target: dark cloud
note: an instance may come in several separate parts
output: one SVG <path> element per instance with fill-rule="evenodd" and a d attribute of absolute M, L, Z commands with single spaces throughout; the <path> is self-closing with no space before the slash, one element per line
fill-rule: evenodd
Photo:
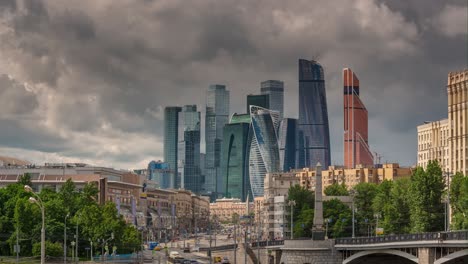
<path fill-rule="evenodd" d="M 92 160 L 124 167 L 140 166 L 150 158 L 162 158 L 163 108 L 168 105 L 197 104 L 203 112 L 204 93 L 210 83 L 226 84 L 231 92 L 231 112 L 243 112 L 245 108 L 245 95 L 259 92 L 260 82 L 267 79 L 285 80 L 286 116 L 298 117 L 297 58 L 317 59 L 324 66 L 333 150 L 332 159 L 337 163 L 342 163 L 342 67 L 351 67 L 361 80 L 361 95 L 369 111 L 370 144 L 373 150 L 384 154 L 386 159 L 409 165 L 416 161 L 416 126 L 426 120 L 434 120 L 446 116 L 445 86 L 448 72 L 466 67 L 466 42 L 460 22 L 464 19 L 462 9 L 467 4 L 457 0 L 444 1 L 313 1 L 190 1 L 176 0 L 142 1 L 127 0 L 77 1 L 27 0 L 23 1 L 0 1 L 0 29 L 0 73 L 11 74 L 18 84 L 25 83 L 28 90 L 0 92 L 0 101 L 32 105 L 27 109 L 10 104 L 9 112 L 16 115 L 16 128 L 14 119 L 9 119 L 10 132 L 0 131 L 0 146 L 28 149 L 57 153 L 55 157 L 65 156 Z M 24 124 L 26 112 L 34 117 L 51 140 L 42 138 L 46 145 L 55 139 L 64 144 L 47 147 L 25 140 L 20 145 L 22 134 L 12 137 L 14 129 L 32 131 L 33 126 Z M 27 133 L 27 138 L 35 139 L 34 133 Z"/>

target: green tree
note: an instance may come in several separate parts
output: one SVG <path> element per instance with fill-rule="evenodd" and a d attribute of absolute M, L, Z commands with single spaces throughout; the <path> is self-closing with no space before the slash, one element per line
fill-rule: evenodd
<path fill-rule="evenodd" d="M 452 217 L 451 230 L 459 230 L 468 229 L 468 177 L 463 175 L 460 173 L 456 173 L 453 177 L 451 181 L 450 190 L 450 202 L 452 210 Z"/>
<path fill-rule="evenodd" d="M 18 183 L 21 185 L 19 186 L 23 186 L 27 185 L 30 186 L 32 185 L 31 176 L 29 173 L 25 173 L 19 178 Z"/>
<path fill-rule="evenodd" d="M 393 185 L 391 189 L 389 199 L 391 203 L 390 209 L 387 214 L 388 223 L 391 223 L 391 226 L 388 232 L 391 233 L 401 234 L 410 232 L 410 196 L 409 198 L 410 183 L 411 183 L 409 178 L 402 178 L 404 179 L 399 179 L 393 182 Z"/>
<path fill-rule="evenodd" d="M 352 232 L 352 212 L 351 208 L 339 200 L 337 199 L 333 199 L 328 201 L 324 201 L 323 205 L 324 209 L 324 214 L 323 212 L 324 219 L 329 221 L 328 228 L 328 236 L 333 238 L 346 236 L 348 235 L 350 236 Z"/>
<path fill-rule="evenodd" d="M 357 222 L 356 235 L 367 235 L 369 224 L 373 222 L 375 213 L 381 213 L 379 212 L 374 212 L 373 207 L 373 200 L 377 193 L 377 185 L 373 183 L 367 183 L 363 182 L 365 183 L 360 183 L 354 186 L 353 190 L 355 191 L 354 201 L 355 207 L 355 218 Z"/>
<path fill-rule="evenodd" d="M 311 231 L 313 223 L 314 213 L 314 209 L 312 209 L 306 204 L 304 204 L 304 206 L 301 210 L 296 222 L 294 222 L 294 237 L 298 238 L 303 237 L 311 237 Z"/>
<path fill-rule="evenodd" d="M 341 184 L 335 183 L 331 185 L 330 185 L 325 188 L 324 193 L 327 196 L 345 196 L 349 195 L 349 193 L 347 189 L 345 184 L 343 183 Z"/>
<path fill-rule="evenodd" d="M 63 245 L 57 242 L 53 243 L 49 241 L 46 241 L 46 254 L 47 256 L 56 257 L 63 257 Z M 42 243 L 38 242 L 33 244 L 32 252 L 33 256 L 40 256 L 41 254 L 41 244 Z"/>
<path fill-rule="evenodd" d="M 443 230 L 444 222 L 444 206 L 442 202 L 445 186 L 444 180 L 442 176 L 442 171 L 437 161 L 430 161 L 425 172 L 423 168 L 417 168 L 411 177 L 410 194 L 410 209 L 411 231 L 414 232 L 433 232 Z"/>
<path fill-rule="evenodd" d="M 393 181 L 385 180 L 380 184 L 378 185 L 376 190 L 376 194 L 372 202 L 372 207 L 374 212 L 380 212 L 380 217 L 381 221 L 379 223 L 379 227 L 384 228 L 384 233 L 394 233 L 394 229 L 395 231 L 392 215 L 394 213 L 393 206 L 391 198 L 391 192 L 393 185 Z"/>
<path fill-rule="evenodd" d="M 313 208 L 314 206 L 314 193 L 304 187 L 303 187 L 299 185 L 295 185 L 295 186 L 290 187 L 288 191 L 288 200 L 290 201 L 294 200 L 296 204 L 293 209 L 293 218 L 295 223 L 301 214 L 301 212 L 305 205 L 309 206 L 305 208 Z M 286 208 L 287 212 L 291 211 L 289 204 Z M 290 221 L 289 218 L 288 221 Z"/>

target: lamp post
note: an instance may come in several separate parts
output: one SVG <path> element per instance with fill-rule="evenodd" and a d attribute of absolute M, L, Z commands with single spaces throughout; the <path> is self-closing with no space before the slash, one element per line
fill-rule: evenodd
<path fill-rule="evenodd" d="M 375 219 L 376 217 L 376 226 L 375 233 L 377 237 L 378 222 L 380 217 L 380 213 L 376 213 L 377 214 L 374 214 Z"/>
<path fill-rule="evenodd" d="M 40 207 L 42 215 L 42 219 L 41 238 L 41 264 L 45 264 L 45 210 L 44 205 L 42 201 L 38 195 L 34 192 L 30 186 L 26 185 L 25 184 L 24 189 L 25 191 L 30 193 L 37 197 L 37 199 L 33 197 L 29 197 L 29 202 L 34 203 L 35 203 Z"/>
<path fill-rule="evenodd" d="M 328 239 L 328 224 L 332 222 L 332 219 L 331 218 L 327 218 L 325 219 L 326 227 L 325 239 Z"/>
<path fill-rule="evenodd" d="M 291 231 L 290 229 L 291 235 L 291 240 L 293 240 L 293 208 L 296 204 L 296 202 L 294 200 L 290 200 L 288 203 L 288 204 L 291 208 Z"/>
<path fill-rule="evenodd" d="M 354 202 L 355 194 L 356 194 L 355 190 L 352 190 L 348 193 L 351 195 L 352 199 L 352 238 L 355 238 L 355 209 Z"/>
<path fill-rule="evenodd" d="M 65 215 L 64 226 L 64 246 L 63 244 L 64 250 L 64 263 L 66 264 L 67 262 L 67 239 L 66 226 L 67 218 L 68 218 L 70 214 L 68 212 L 66 216 Z"/>
<path fill-rule="evenodd" d="M 448 171 L 446 171 L 447 179 L 447 201 L 446 208 L 445 225 L 445 229 L 448 233 L 450 230 L 450 224 L 451 220 L 450 207 L 450 179 L 451 173 Z"/>
<path fill-rule="evenodd" d="M 75 256 L 75 262 L 79 262 L 78 249 L 78 235 L 79 237 L 78 230 L 78 221 L 81 217 L 81 212 L 78 216 L 76 226 L 76 246 L 75 251 L 76 249 Z"/>

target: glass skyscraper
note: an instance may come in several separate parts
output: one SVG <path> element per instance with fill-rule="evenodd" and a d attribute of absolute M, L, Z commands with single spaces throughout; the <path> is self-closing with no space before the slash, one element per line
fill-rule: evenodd
<path fill-rule="evenodd" d="M 148 180 L 157 182 L 160 188 L 162 189 L 166 189 L 171 188 L 170 183 L 171 183 L 171 179 L 170 168 L 169 164 L 164 162 L 158 161 L 151 161 L 148 165 L 147 174 L 148 172 Z"/>
<path fill-rule="evenodd" d="M 197 194 L 201 192 L 200 156 L 200 112 L 197 111 L 196 105 L 185 105 L 179 115 L 179 121 L 178 136 L 179 140 L 178 149 L 178 168 L 180 177 L 178 181 L 180 187 L 191 191 Z"/>
<path fill-rule="evenodd" d="M 331 162 L 330 149 L 329 124 L 328 119 L 324 73 L 322 66 L 317 62 L 313 60 L 309 60 L 299 59 L 299 109 L 298 132 L 298 141 L 297 168 L 310 167 L 315 167 L 319 161 L 324 168 L 328 168 Z"/>
<path fill-rule="evenodd" d="M 170 188 L 177 188 L 178 166 L 177 167 L 178 155 L 178 142 L 179 140 L 178 135 L 179 117 L 179 113 L 183 109 L 180 107 L 165 107 L 164 120 L 165 124 L 164 133 L 164 161 L 169 164 L 170 172 Z"/>
<path fill-rule="evenodd" d="M 274 80 L 266 80 L 268 81 L 261 82 L 261 94 L 268 94 L 269 96 L 269 107 L 265 107 L 272 110 L 280 112 L 280 116 L 281 120 L 283 118 L 284 106 L 284 84 L 282 81 Z"/>
<path fill-rule="evenodd" d="M 296 168 L 296 145 L 297 123 L 297 119 L 285 118 L 281 120 L 280 126 L 278 132 L 279 141 L 280 161 L 280 168 L 284 171 L 288 171 L 292 169 Z"/>
<path fill-rule="evenodd" d="M 250 108 L 251 124 L 252 129 L 250 131 L 249 135 L 250 149 L 248 154 L 249 160 L 249 171 L 250 183 L 253 195 L 255 197 L 263 196 L 264 192 L 264 180 L 266 173 L 281 172 L 278 141 L 277 133 L 280 121 L 279 116 L 279 112 L 252 105 Z"/>
<path fill-rule="evenodd" d="M 205 136 L 206 147 L 205 166 L 205 176 L 204 193 L 211 196 L 214 198 L 218 198 L 216 193 L 217 187 L 217 181 L 221 179 L 220 171 L 221 149 L 223 138 L 223 128 L 228 123 L 229 113 L 229 93 L 224 85 L 211 85 L 208 90 L 206 96 Z"/>
<path fill-rule="evenodd" d="M 218 192 L 229 198 L 238 198 L 245 201 L 250 190 L 250 183 L 248 173 L 248 160 L 246 156 L 248 144 L 247 144 L 250 126 L 250 114 L 244 114 L 240 115 L 234 114 L 231 118 L 230 123 L 224 126 L 221 171 L 220 175 L 224 176 L 222 181 L 219 182 L 220 186 L 219 187 Z"/>
<path fill-rule="evenodd" d="M 270 109 L 270 98 L 268 94 L 262 94 L 258 95 L 247 95 L 247 113 L 250 113 L 250 106 L 258 106 L 266 109 Z"/>

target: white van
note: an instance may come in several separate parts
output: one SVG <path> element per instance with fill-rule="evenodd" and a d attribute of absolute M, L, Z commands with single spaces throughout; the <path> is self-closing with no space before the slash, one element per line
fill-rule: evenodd
<path fill-rule="evenodd" d="M 169 254 L 169 257 L 175 259 L 175 258 L 179 258 L 182 256 L 178 253 L 180 252 L 175 251 L 171 251 Z"/>

